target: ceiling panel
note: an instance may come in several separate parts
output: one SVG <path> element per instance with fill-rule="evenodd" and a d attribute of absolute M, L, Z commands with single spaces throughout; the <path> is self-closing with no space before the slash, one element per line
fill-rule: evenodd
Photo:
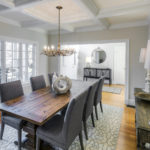
<path fill-rule="evenodd" d="M 144 0 L 94 0 L 94 2 L 98 5 L 100 9 L 106 9 L 114 7 L 119 7 L 119 6 L 127 4 L 131 4 L 135 2 L 141 2 Z"/>
<path fill-rule="evenodd" d="M 111 17 L 112 18 L 108 18 L 108 20 L 110 23 L 111 24 L 116 24 L 125 23 L 138 21 L 142 21 L 147 19 L 149 13 L 148 12 L 150 11 L 146 10 L 144 10 L 142 11 L 126 15 Z"/>
<path fill-rule="evenodd" d="M 71 0 L 54 0 L 47 2 L 42 2 L 44 3 L 35 6 L 31 8 L 25 9 L 25 11 L 31 15 L 32 15 L 41 19 L 47 21 L 54 23 L 57 23 L 58 21 L 58 9 L 57 11 L 56 6 L 60 5 L 63 6 L 63 10 L 61 10 L 61 22 L 64 23 L 68 23 L 77 22 L 82 20 L 86 20 L 90 19 L 89 15 L 73 1 Z"/>

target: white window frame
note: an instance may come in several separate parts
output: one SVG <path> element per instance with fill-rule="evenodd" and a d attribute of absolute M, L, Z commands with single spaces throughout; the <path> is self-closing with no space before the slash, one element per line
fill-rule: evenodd
<path fill-rule="evenodd" d="M 21 43 L 22 45 L 23 43 L 26 44 L 30 45 L 30 44 L 34 46 L 35 44 L 36 46 L 36 50 L 33 56 L 34 56 L 35 59 L 32 61 L 35 61 L 34 65 L 35 64 L 34 68 L 35 72 L 35 75 L 37 75 L 38 71 L 37 63 L 38 63 L 37 61 L 39 49 L 39 43 L 37 41 L 33 41 L 22 39 L 12 38 L 5 36 L 0 36 L 0 41 L 2 42 L 6 42 L 6 41 L 10 42 L 14 42 L 19 43 L 19 47 Z M 6 56 L 6 51 L 5 46 L 4 48 L 5 44 L 1 44 L 4 46 L 1 48 L 5 50 L 5 51 L 0 51 L 2 52 L 1 55 L 2 55 L 1 58 L 2 60 L 1 61 L 2 65 L 1 63 L 2 68 L 4 68 L 2 74 L 2 79 L 4 82 L 6 77 L 4 72 L 7 72 L 5 71 L 6 69 L 6 62 L 5 64 L 6 60 L 6 58 L 5 54 Z M 25 83 L 24 81 L 23 86 L 26 86 L 30 84 L 30 81 L 26 82 Z M 22 58 L 19 60 L 22 61 Z"/>

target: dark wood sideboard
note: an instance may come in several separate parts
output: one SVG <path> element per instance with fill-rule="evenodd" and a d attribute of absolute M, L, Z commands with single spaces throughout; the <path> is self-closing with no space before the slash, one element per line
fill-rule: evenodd
<path fill-rule="evenodd" d="M 83 80 L 87 79 L 86 80 L 89 78 L 96 78 L 97 79 L 103 76 L 105 76 L 105 80 L 109 80 L 109 85 L 113 84 L 112 83 L 112 77 L 111 73 L 112 75 L 111 70 L 110 68 L 84 68 L 84 73 Z"/>
<path fill-rule="evenodd" d="M 146 150 L 145 144 L 148 143 L 150 143 L 150 94 L 146 93 L 141 89 L 140 88 L 136 88 L 134 89 L 135 101 L 135 106 L 136 110 L 135 119 L 136 129 L 137 145 L 137 149 L 140 150 Z"/>

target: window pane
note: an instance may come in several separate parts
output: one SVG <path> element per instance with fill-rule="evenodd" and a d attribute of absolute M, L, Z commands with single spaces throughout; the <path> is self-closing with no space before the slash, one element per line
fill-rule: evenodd
<path fill-rule="evenodd" d="M 12 51 L 6 51 L 6 59 L 12 59 L 12 53 L 13 55 Z"/>
<path fill-rule="evenodd" d="M 6 42 L 6 51 L 11 51 L 12 49 L 12 43 L 10 42 Z"/>
<path fill-rule="evenodd" d="M 3 82 L 7 82 L 16 80 L 21 79 L 23 83 L 28 82 L 29 82 L 29 78 L 33 75 L 35 75 L 34 73 L 36 72 L 34 66 L 36 65 L 34 60 L 35 56 L 34 56 L 36 49 L 36 45 L 25 43 L 21 43 L 12 41 L 0 41 L 0 84 L 3 79 Z M 3 52 L 2 50 L 3 48 Z M 3 64 L 2 62 L 3 60 Z"/>
<path fill-rule="evenodd" d="M 8 68 L 12 67 L 12 65 L 13 61 L 11 59 L 7 59 L 6 57 L 6 68 Z"/>
<path fill-rule="evenodd" d="M 28 47 L 28 51 L 32 52 L 33 48 L 33 45 L 29 45 Z"/>

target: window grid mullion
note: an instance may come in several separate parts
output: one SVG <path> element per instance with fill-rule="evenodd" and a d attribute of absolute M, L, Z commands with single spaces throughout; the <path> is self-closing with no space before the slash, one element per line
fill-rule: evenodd
<path fill-rule="evenodd" d="M 25 57 L 26 58 L 25 61 L 26 66 L 25 64 L 26 68 L 25 66 L 25 72 L 26 76 L 25 77 L 27 82 L 28 78 L 28 64 L 29 66 L 28 61 L 28 44 L 26 44 L 26 48 Z"/>
<path fill-rule="evenodd" d="M 19 57 L 18 61 L 19 65 L 19 79 L 22 80 L 23 80 L 23 71 L 22 66 L 23 68 L 22 59 L 22 49 L 23 51 L 22 43 L 19 43 Z"/>
<path fill-rule="evenodd" d="M 5 41 L 1 41 L 1 50 L 2 48 L 1 55 L 1 69 L 2 79 L 2 83 L 7 82 L 6 79 L 6 42 Z"/>

